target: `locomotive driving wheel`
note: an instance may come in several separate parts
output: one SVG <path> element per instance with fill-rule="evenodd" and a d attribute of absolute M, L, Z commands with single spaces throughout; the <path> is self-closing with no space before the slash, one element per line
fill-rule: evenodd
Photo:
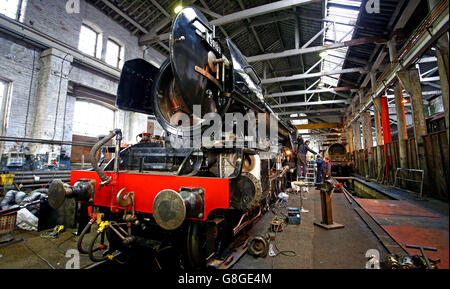
<path fill-rule="evenodd" d="M 188 267 L 193 268 L 201 268 L 205 266 L 206 262 L 206 254 L 205 250 L 206 244 L 206 229 L 204 224 L 199 222 L 192 222 L 188 225 L 188 229 L 186 243 L 186 259 Z"/>
<path fill-rule="evenodd" d="M 224 247 L 229 243 L 231 232 L 229 232 L 229 224 L 225 218 L 216 216 L 204 222 L 195 221 L 188 223 L 186 239 L 186 254 L 184 260 L 187 267 L 192 269 L 199 268 L 205 268 L 206 266 L 210 266 L 210 262 L 214 256 L 221 255 Z"/>

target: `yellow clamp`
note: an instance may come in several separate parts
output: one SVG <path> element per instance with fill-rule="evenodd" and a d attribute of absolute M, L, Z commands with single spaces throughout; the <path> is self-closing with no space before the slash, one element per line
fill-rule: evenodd
<path fill-rule="evenodd" d="M 105 228 L 109 225 L 109 221 L 102 221 L 99 225 L 98 231 L 99 233 L 103 232 Z"/>
<path fill-rule="evenodd" d="M 57 234 L 64 230 L 64 226 L 62 225 L 58 225 L 60 226 L 56 226 L 53 231 L 55 231 L 53 232 Z"/>
<path fill-rule="evenodd" d="M 109 254 L 111 255 L 107 255 L 107 257 L 109 260 L 113 260 L 114 256 L 115 255 Z"/>
<path fill-rule="evenodd" d="M 104 213 L 98 213 L 97 216 L 97 221 L 96 219 L 97 224 L 100 224 L 102 221 L 102 219 L 104 215 Z"/>

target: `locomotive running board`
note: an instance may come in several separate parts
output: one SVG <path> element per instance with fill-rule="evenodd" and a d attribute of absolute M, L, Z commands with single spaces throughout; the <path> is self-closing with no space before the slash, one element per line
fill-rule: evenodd
<path fill-rule="evenodd" d="M 207 266 L 212 268 L 219 269 L 229 269 L 246 253 L 249 236 L 246 234 L 242 235 L 230 244 L 229 248 L 231 252 L 225 258 L 221 259 L 214 258 L 207 262 Z"/>

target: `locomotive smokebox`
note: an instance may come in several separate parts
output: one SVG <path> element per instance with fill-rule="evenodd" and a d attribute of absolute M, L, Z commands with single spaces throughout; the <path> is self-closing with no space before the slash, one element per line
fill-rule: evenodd
<path fill-rule="evenodd" d="M 204 207 L 203 196 L 204 194 L 203 189 L 197 188 L 180 188 L 180 192 L 168 189 L 160 191 L 155 198 L 153 204 L 153 216 L 157 224 L 162 228 L 166 230 L 174 230 L 180 227 L 186 218 L 203 218 L 203 213 Z"/>

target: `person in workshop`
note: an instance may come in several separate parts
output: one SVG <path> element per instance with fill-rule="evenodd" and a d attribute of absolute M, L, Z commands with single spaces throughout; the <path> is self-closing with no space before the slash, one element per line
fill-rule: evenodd
<path fill-rule="evenodd" d="M 311 149 L 309 147 L 310 141 L 306 140 L 303 144 L 299 145 L 297 153 L 298 170 L 297 173 L 299 177 L 304 178 L 306 175 L 306 168 L 307 166 L 306 155 L 308 151 L 315 155 L 317 155 L 317 153 Z"/>
<path fill-rule="evenodd" d="M 324 162 L 324 161 L 320 155 L 319 153 L 316 157 L 317 172 L 316 183 L 322 183 L 322 169 Z"/>
<path fill-rule="evenodd" d="M 299 135 L 296 142 L 297 146 L 298 147 L 304 143 L 304 141 L 301 135 Z"/>
<path fill-rule="evenodd" d="M 324 161 L 322 168 L 322 182 L 330 178 L 331 178 L 331 162 L 329 158 L 325 156 Z"/>

